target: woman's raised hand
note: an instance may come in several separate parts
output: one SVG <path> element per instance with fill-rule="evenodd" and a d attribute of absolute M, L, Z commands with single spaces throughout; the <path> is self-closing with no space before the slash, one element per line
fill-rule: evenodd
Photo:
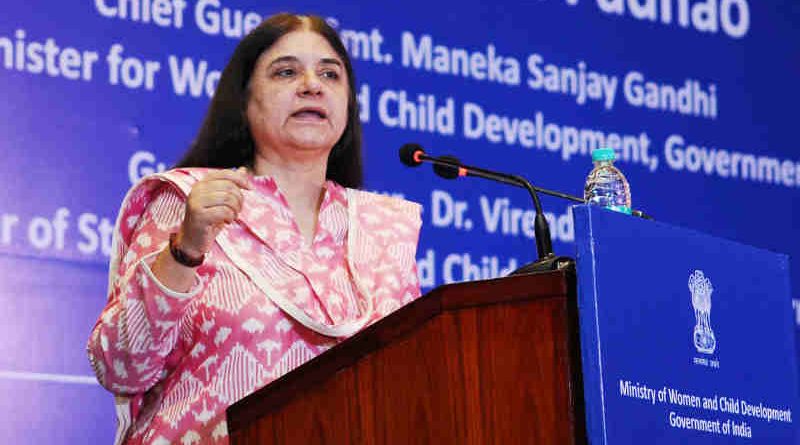
<path fill-rule="evenodd" d="M 237 217 L 242 208 L 243 200 L 242 189 L 251 189 L 247 175 L 247 171 L 243 166 L 236 170 L 216 170 L 209 173 L 194 185 L 187 199 L 184 217 L 178 237 L 177 243 L 184 252 L 193 257 L 199 257 L 209 251 L 221 229 L 227 224 L 233 222 Z"/>

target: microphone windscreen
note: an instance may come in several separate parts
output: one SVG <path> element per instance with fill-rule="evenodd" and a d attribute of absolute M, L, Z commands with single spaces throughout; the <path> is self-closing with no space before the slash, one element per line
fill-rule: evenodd
<path fill-rule="evenodd" d="M 433 168 L 434 172 L 439 176 L 445 179 L 455 179 L 459 177 L 459 167 L 452 165 L 447 165 L 438 163 L 434 163 Z M 437 159 L 441 161 L 446 161 L 460 166 L 460 160 L 453 156 L 444 155 L 446 156 L 441 156 Z"/>
<path fill-rule="evenodd" d="M 418 160 L 415 155 L 420 151 L 423 155 L 424 151 L 420 145 L 413 143 L 407 143 L 402 146 L 399 150 L 399 157 L 402 163 L 410 167 L 415 167 L 421 165 L 422 162 Z"/>

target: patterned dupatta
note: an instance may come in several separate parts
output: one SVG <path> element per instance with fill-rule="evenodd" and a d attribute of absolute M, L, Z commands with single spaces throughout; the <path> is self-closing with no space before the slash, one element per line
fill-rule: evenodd
<path fill-rule="evenodd" d="M 255 191 L 243 190 L 245 198 L 242 209 L 237 219 L 220 232 L 216 242 L 231 262 L 246 275 L 270 300 L 290 317 L 309 329 L 325 336 L 341 338 L 350 336 L 389 311 L 385 309 L 375 314 L 376 299 L 392 291 L 377 285 L 376 275 L 385 273 L 388 269 L 403 270 L 415 270 L 413 262 L 418 224 L 407 223 L 419 213 L 419 206 L 413 203 L 353 189 L 346 189 L 348 226 L 346 244 L 347 264 L 357 292 L 359 317 L 336 324 L 329 324 L 314 317 L 274 286 L 261 272 L 263 266 L 249 243 L 240 240 L 252 240 L 265 244 L 290 267 L 298 271 L 313 269 L 316 259 L 308 249 L 285 249 L 286 245 L 301 243 L 302 240 L 292 239 L 297 233 L 288 229 L 292 222 L 275 207 L 260 202 Z M 134 190 L 155 182 L 167 182 L 187 196 L 193 185 L 208 173 L 210 169 L 190 168 L 158 173 L 145 178 Z M 111 258 L 112 276 L 119 259 Z M 414 239 L 396 243 L 398 236 L 402 241 L 406 236 Z"/>

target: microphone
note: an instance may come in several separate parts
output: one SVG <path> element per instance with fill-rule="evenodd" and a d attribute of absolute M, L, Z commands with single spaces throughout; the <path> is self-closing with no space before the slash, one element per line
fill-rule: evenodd
<path fill-rule="evenodd" d="M 482 177 L 511 185 L 527 188 L 516 179 L 509 180 L 508 178 L 515 178 L 511 175 L 507 175 L 486 170 L 475 167 L 471 167 L 463 166 L 457 158 L 452 156 L 446 156 L 434 157 L 427 155 L 420 145 L 413 143 L 407 143 L 402 146 L 399 151 L 399 156 L 402 163 L 407 166 L 412 167 L 416 167 L 420 165 L 424 162 L 430 162 L 434 164 L 434 172 L 441 177 L 448 179 L 455 179 L 460 176 L 475 176 Z M 531 185 L 536 192 L 580 203 L 587 203 L 585 199 L 572 195 Z M 524 178 L 518 177 L 524 181 L 527 181 Z"/>
<path fill-rule="evenodd" d="M 514 178 L 514 176 L 497 173 L 475 167 L 463 166 L 456 157 L 444 155 L 437 158 L 427 155 L 420 145 L 413 143 L 406 143 L 399 150 L 400 161 L 410 167 L 416 167 L 425 162 L 430 162 L 434 164 L 433 169 L 437 175 L 446 179 L 455 179 L 461 176 L 478 176 L 516 186 L 527 188 L 518 181 L 512 180 L 508 182 L 507 178 Z M 532 189 L 539 193 L 583 204 L 589 203 L 584 198 L 531 185 Z M 649 220 L 654 218 L 641 210 L 633 209 L 631 215 Z M 521 180 L 527 182 L 523 177 L 515 177 Z"/>
<path fill-rule="evenodd" d="M 455 179 L 462 176 L 475 176 L 527 189 L 533 199 L 535 211 L 534 226 L 534 236 L 537 248 L 538 260 L 515 271 L 511 274 L 560 269 L 566 267 L 574 262 L 571 258 L 555 256 L 552 251 L 552 241 L 548 224 L 543 212 L 537 191 L 546 191 L 533 186 L 524 177 L 496 172 L 476 167 L 463 165 L 458 159 L 452 156 L 431 157 L 417 144 L 404 144 L 399 151 L 400 160 L 407 166 L 416 167 L 425 162 L 433 163 L 436 174 L 446 179 Z M 551 194 L 580 202 L 586 202 L 579 198 L 557 192 L 546 190 L 547 194 Z"/>
<path fill-rule="evenodd" d="M 433 168 L 434 172 L 439 176 L 445 179 L 456 179 L 460 176 L 459 174 L 460 172 L 458 168 L 447 164 L 441 163 L 434 163 Z M 448 162 L 454 165 L 460 165 L 459 159 L 453 156 L 443 155 L 438 158 L 439 160 Z"/>
<path fill-rule="evenodd" d="M 399 151 L 399 157 L 402 163 L 407 166 L 412 167 L 416 167 L 422 164 L 422 159 L 417 157 L 425 155 L 425 152 L 420 145 L 411 143 L 407 143 L 402 146 Z"/>
<path fill-rule="evenodd" d="M 537 192 L 556 197 L 584 204 L 589 203 L 584 198 L 535 186 L 522 176 L 505 174 L 462 164 L 458 158 L 446 155 L 438 157 L 428 156 L 420 145 L 413 143 L 406 143 L 399 150 L 400 161 L 407 166 L 416 167 L 425 162 L 432 162 L 434 172 L 439 176 L 445 179 L 456 179 L 463 176 L 474 176 L 527 189 L 534 203 L 535 210 L 534 229 L 538 258 L 536 262 L 525 265 L 510 274 L 512 275 L 537 271 L 561 269 L 574 265 L 574 259 L 567 257 L 555 256 L 552 251 L 552 241 L 547 221 L 543 213 Z M 653 218 L 642 211 L 633 209 L 631 215 L 645 219 L 652 220 Z"/>

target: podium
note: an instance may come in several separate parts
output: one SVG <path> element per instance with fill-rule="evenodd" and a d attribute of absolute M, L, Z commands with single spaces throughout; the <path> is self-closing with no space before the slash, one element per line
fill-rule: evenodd
<path fill-rule="evenodd" d="M 792 308 L 786 256 L 658 222 L 647 221 L 593 207 L 575 207 L 577 272 L 559 271 L 441 286 L 228 408 L 227 415 L 231 444 L 590 444 L 594 445 L 655 444 L 796 444 L 800 436 L 793 416 L 800 406 Z"/>
<path fill-rule="evenodd" d="M 591 445 L 644 444 L 691 445 L 718 444 L 778 445 L 799 443 L 793 415 L 798 407 L 798 382 L 793 314 L 790 292 L 787 256 L 656 221 L 647 221 L 592 207 L 574 207 L 577 258 L 578 296 L 587 435 Z"/>
<path fill-rule="evenodd" d="M 575 273 L 560 271 L 441 286 L 231 406 L 226 413 L 231 444 L 576 444 L 585 443 L 583 403 L 578 340 Z"/>

